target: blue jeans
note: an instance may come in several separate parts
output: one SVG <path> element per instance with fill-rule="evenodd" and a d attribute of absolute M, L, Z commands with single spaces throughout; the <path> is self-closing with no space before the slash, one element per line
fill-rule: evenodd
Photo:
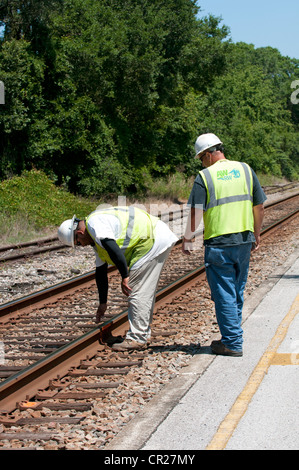
<path fill-rule="evenodd" d="M 232 246 L 205 246 L 205 265 L 207 278 L 211 291 L 211 297 L 215 304 L 216 317 L 222 338 L 222 343 L 232 350 L 237 351 L 242 350 L 243 338 L 243 331 L 241 327 L 242 319 L 242 311 L 244 299 L 243 295 L 248 275 L 251 248 L 252 244 L 247 242 L 247 244 Z"/>

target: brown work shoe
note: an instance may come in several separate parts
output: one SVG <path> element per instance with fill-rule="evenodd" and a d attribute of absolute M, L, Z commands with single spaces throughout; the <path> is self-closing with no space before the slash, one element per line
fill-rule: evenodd
<path fill-rule="evenodd" d="M 243 356 L 243 351 L 241 350 L 232 350 L 228 348 L 220 341 L 213 341 L 211 344 L 211 348 L 214 353 L 218 355 L 230 356 L 239 357 Z"/>
<path fill-rule="evenodd" d="M 124 341 L 120 343 L 116 343 L 112 345 L 112 349 L 116 351 L 120 351 L 137 350 L 142 350 L 147 348 L 147 343 L 143 343 L 137 342 L 133 340 L 127 339 L 124 340 Z"/>
<path fill-rule="evenodd" d="M 212 341 L 210 346 L 213 347 L 214 344 L 217 344 L 221 343 L 221 340 L 214 340 Z"/>

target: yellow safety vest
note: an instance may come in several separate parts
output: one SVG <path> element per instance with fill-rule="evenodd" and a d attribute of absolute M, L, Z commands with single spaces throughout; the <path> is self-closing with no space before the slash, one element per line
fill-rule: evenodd
<path fill-rule="evenodd" d="M 205 240 L 222 235 L 247 231 L 254 231 L 253 206 L 253 181 L 251 169 L 247 164 L 235 161 L 225 160 L 218 161 L 210 167 L 200 171 L 207 190 L 207 205 L 203 215 L 204 221 L 204 238 Z"/>
<path fill-rule="evenodd" d="M 107 214 L 116 216 L 118 218 L 121 225 L 121 233 L 116 241 L 118 245 L 123 252 L 129 267 L 132 267 L 134 263 L 144 256 L 153 246 L 155 239 L 155 228 L 158 221 L 157 217 L 152 216 L 146 212 L 138 208 L 132 206 L 126 207 L 117 207 L 100 210 L 92 213 L 86 218 L 86 227 L 89 234 L 94 241 L 97 252 L 101 260 L 110 265 L 114 265 L 106 250 L 96 243 L 88 228 L 88 223 L 91 218 L 98 215 Z"/>

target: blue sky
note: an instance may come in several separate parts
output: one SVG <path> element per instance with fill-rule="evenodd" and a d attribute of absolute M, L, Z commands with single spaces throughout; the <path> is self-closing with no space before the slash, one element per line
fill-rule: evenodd
<path fill-rule="evenodd" d="M 282 55 L 299 59 L 299 0 L 198 0 L 198 4 L 201 8 L 200 17 L 210 14 L 214 16 L 222 17 L 222 23 L 230 28 L 230 36 L 233 42 L 242 41 L 249 44 L 254 44 L 255 47 L 263 47 L 270 46 L 279 50 Z"/>
<path fill-rule="evenodd" d="M 299 0 L 209 0 L 198 0 L 198 4 L 201 8 L 200 17 L 210 14 L 222 17 L 222 25 L 224 24 L 230 28 L 230 36 L 233 42 L 237 42 L 242 41 L 249 44 L 254 44 L 255 47 L 263 47 L 270 46 L 279 50 L 282 55 L 299 59 Z"/>

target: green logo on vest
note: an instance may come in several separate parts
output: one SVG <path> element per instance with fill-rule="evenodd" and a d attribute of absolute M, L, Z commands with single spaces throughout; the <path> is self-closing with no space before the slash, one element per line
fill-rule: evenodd
<path fill-rule="evenodd" d="M 217 171 L 217 180 L 230 181 L 234 178 L 240 178 L 240 171 L 235 169 L 231 170 L 233 171 L 228 172 L 228 170 L 221 170 Z"/>

